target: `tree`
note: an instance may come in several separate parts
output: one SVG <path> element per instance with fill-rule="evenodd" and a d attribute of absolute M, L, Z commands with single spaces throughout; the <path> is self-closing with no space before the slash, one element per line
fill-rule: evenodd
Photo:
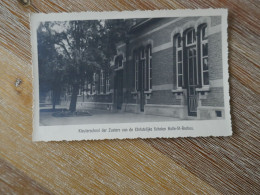
<path fill-rule="evenodd" d="M 58 93 L 54 97 L 54 103 L 59 94 L 60 86 L 67 84 L 72 87 L 72 94 L 69 109 L 72 113 L 76 111 L 77 96 L 80 88 L 85 82 L 92 83 L 93 81 L 93 73 L 98 70 L 102 69 L 108 72 L 110 67 L 110 62 L 116 53 L 116 44 L 120 41 L 126 41 L 128 27 L 132 20 L 77 20 L 79 21 L 56 22 L 46 22 L 40 25 L 39 29 L 44 29 L 42 33 L 39 33 L 38 39 L 39 48 L 41 48 L 41 40 L 44 44 L 43 50 L 39 49 L 39 64 L 46 69 L 51 68 L 45 72 L 52 71 L 47 78 L 43 75 L 41 79 L 48 82 L 49 76 L 54 77 L 51 81 L 51 84 L 58 87 L 53 89 L 53 92 Z"/>
<path fill-rule="evenodd" d="M 49 24 L 45 23 L 41 23 L 37 31 L 38 43 L 38 62 L 40 75 L 39 73 L 39 79 L 40 97 L 45 97 L 47 93 L 47 92 L 51 91 L 52 97 L 52 106 L 55 111 L 56 102 L 59 100 L 62 86 L 62 56 L 58 54 L 57 50 L 55 48 L 54 43 L 55 43 L 51 36 L 52 32 Z"/>

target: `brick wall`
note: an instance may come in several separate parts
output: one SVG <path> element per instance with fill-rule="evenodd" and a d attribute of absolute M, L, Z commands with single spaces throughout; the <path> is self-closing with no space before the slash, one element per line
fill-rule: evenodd
<path fill-rule="evenodd" d="M 131 52 L 135 48 L 141 46 L 142 42 L 146 42 L 149 40 L 153 40 L 153 48 L 172 41 L 171 34 L 176 27 L 182 26 L 185 22 L 199 19 L 196 17 L 190 17 L 188 18 L 184 18 L 171 24 L 160 30 L 155 32 L 149 33 L 151 31 L 173 20 L 172 18 L 158 21 L 147 26 L 142 30 L 135 34 L 134 38 L 130 41 L 129 48 L 129 56 L 133 57 L 133 54 Z M 176 64 L 174 63 L 176 59 L 174 48 L 175 47 L 171 47 L 152 54 L 152 65 L 153 69 L 152 74 L 153 86 L 160 85 L 168 84 L 172 84 L 172 89 L 176 89 Z M 209 46 L 209 76 L 210 80 L 222 79 L 223 75 L 221 45 L 221 32 L 210 35 L 208 40 Z M 134 60 L 127 57 L 124 78 L 124 88 L 126 88 L 126 92 L 124 94 L 124 99 L 129 103 L 135 103 L 136 101 L 133 96 L 130 92 L 134 92 Z M 171 92 L 171 88 L 166 90 L 153 91 L 149 100 L 148 99 L 148 104 L 159 104 L 180 105 L 180 100 L 175 98 L 175 95 Z M 219 107 L 224 105 L 223 88 L 219 87 L 217 88 L 211 88 L 206 100 L 202 100 L 202 106 L 219 106 Z M 221 24 L 221 17 L 215 16 L 211 18 L 211 26 L 215 26 Z M 125 47 L 121 47 L 118 52 L 125 51 Z M 142 37 L 138 38 L 141 34 Z M 142 35 L 147 34 L 144 36 Z"/>
<path fill-rule="evenodd" d="M 180 105 L 181 103 L 182 102 L 178 99 L 176 99 L 174 94 L 169 90 L 162 90 L 158 91 L 153 91 L 151 97 L 151 98 L 152 99 L 148 100 L 148 104 L 157 104 L 174 105 Z"/>
<path fill-rule="evenodd" d="M 173 84 L 173 52 L 172 48 L 168 48 L 170 49 L 163 50 L 155 53 L 154 52 L 152 57 L 153 67 L 152 77 L 153 79 L 153 85 L 172 84 Z"/>
<path fill-rule="evenodd" d="M 208 45 L 209 45 L 208 49 L 209 51 L 208 56 L 209 62 L 208 60 L 209 68 L 209 76 L 210 80 L 220 79 L 223 78 L 223 74 L 222 59 L 222 54 L 221 37 L 221 33 L 219 32 L 220 33 L 216 33 L 209 36 L 208 41 Z"/>
<path fill-rule="evenodd" d="M 211 106 L 220 107 L 224 107 L 224 96 L 223 87 L 217 87 L 215 88 L 211 88 L 210 91 L 207 96 L 207 99 L 205 99 L 201 100 L 202 106 Z"/>
<path fill-rule="evenodd" d="M 221 24 L 221 16 L 211 16 L 211 26 L 215 26 Z"/>

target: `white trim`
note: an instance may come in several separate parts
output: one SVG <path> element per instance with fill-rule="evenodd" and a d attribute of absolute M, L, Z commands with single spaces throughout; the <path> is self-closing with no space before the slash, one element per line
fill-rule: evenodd
<path fill-rule="evenodd" d="M 77 104 L 99 104 L 103 105 L 110 104 L 112 105 L 114 103 L 110 102 L 77 102 Z"/>
<path fill-rule="evenodd" d="M 210 89 L 209 85 L 205 85 L 201 88 L 196 88 L 196 91 L 199 92 L 206 92 L 210 91 Z"/>
<path fill-rule="evenodd" d="M 184 89 L 182 88 L 179 88 L 171 90 L 173 93 L 183 93 L 184 91 Z"/>
<path fill-rule="evenodd" d="M 126 46 L 126 43 L 121 43 L 123 44 L 119 44 L 118 46 L 115 47 L 118 49 L 122 47 Z"/>
<path fill-rule="evenodd" d="M 165 43 L 153 48 L 152 53 L 154 53 L 167 49 L 174 47 L 173 46 L 172 40 L 171 42 Z"/>
<path fill-rule="evenodd" d="M 121 66 L 119 67 L 113 70 L 116 71 L 123 70 L 124 68 L 125 67 Z"/>
<path fill-rule="evenodd" d="M 153 85 L 152 88 L 153 91 L 168 90 L 172 90 L 172 86 L 173 88 L 172 84 L 163 84 L 161 85 Z"/>
<path fill-rule="evenodd" d="M 145 94 L 149 94 L 153 92 L 152 91 L 151 89 L 147 91 L 144 91 Z"/>
<path fill-rule="evenodd" d="M 124 106 L 139 106 L 139 104 L 135 104 L 127 103 L 123 103 Z"/>
<path fill-rule="evenodd" d="M 138 24 L 136 24 L 132 26 L 133 28 L 131 30 L 135 31 L 135 29 L 147 22 L 153 19 L 154 18 L 149 18 L 143 21 Z"/>
<path fill-rule="evenodd" d="M 208 33 L 208 36 L 213 34 L 221 32 L 221 24 L 218 24 L 220 25 L 209 27 Z"/>
<path fill-rule="evenodd" d="M 173 108 L 184 108 L 184 106 L 182 105 L 173 105 L 159 104 L 145 104 L 145 107 L 158 107 Z"/>
<path fill-rule="evenodd" d="M 202 110 L 206 110 L 210 109 L 211 111 L 211 109 L 216 110 L 224 110 L 225 108 L 224 107 L 220 107 L 208 106 L 199 106 L 196 108 Z"/>

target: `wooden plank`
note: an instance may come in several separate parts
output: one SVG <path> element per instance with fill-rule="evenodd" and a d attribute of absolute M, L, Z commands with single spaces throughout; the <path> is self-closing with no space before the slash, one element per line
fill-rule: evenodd
<path fill-rule="evenodd" d="M 44 188 L 36 182 L 26 175 L 19 170 L 12 166 L 6 162 L 0 159 L 0 193 L 3 194 L 52 194 L 48 190 Z"/>

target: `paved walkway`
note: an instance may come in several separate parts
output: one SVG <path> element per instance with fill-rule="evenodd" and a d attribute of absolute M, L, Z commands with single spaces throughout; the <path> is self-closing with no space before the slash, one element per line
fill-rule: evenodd
<path fill-rule="evenodd" d="M 42 126 L 63 125 L 68 125 L 87 124 L 101 124 L 122 123 L 143 122 L 153 122 L 174 121 L 179 120 L 178 118 L 150 115 L 140 114 L 121 112 L 113 112 L 105 110 L 87 110 L 93 115 L 91 116 L 86 116 L 64 117 L 56 117 L 52 116 L 52 111 L 45 112 L 40 112 L 40 125 Z"/>

